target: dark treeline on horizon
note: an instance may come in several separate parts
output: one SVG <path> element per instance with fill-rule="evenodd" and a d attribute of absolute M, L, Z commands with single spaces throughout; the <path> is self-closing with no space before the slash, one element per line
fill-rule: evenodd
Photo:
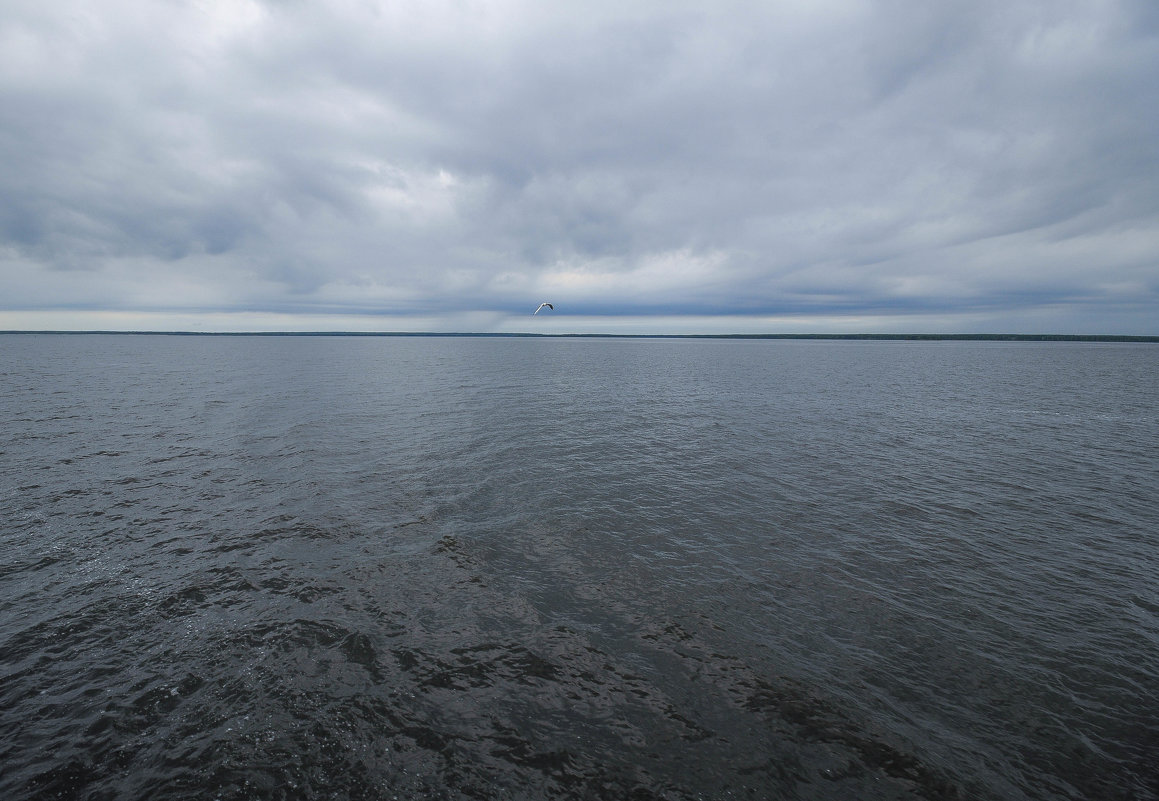
<path fill-rule="evenodd" d="M 993 341 L 1038 342 L 1128 342 L 1159 343 L 1159 335 L 1061 334 L 1017 334 L 921 333 L 893 334 L 873 333 L 831 334 L 776 333 L 754 334 L 643 334 L 575 333 L 550 334 L 542 333 L 460 332 L 326 332 L 322 331 L 228 332 L 173 331 L 55 330 L 7 330 L 0 333 L 7 335 L 45 334 L 62 335 L 120 335 L 254 337 L 484 337 L 499 338 L 522 337 L 553 338 L 621 338 L 644 339 L 771 339 L 794 340 L 875 340 L 898 341 Z"/>

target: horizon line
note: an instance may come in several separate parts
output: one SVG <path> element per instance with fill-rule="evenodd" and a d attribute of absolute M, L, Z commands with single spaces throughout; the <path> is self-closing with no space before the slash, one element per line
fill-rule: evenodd
<path fill-rule="evenodd" d="M 930 341 L 1030 341 L 1085 342 L 1130 342 L 1159 343 L 1159 335 L 1086 334 L 948 333 L 739 333 L 695 334 L 667 333 L 575 333 L 498 332 L 316 331 L 247 331 L 131 330 L 96 329 L 86 330 L 48 329 L 0 329 L 0 335 L 125 335 L 130 336 L 153 335 L 157 336 L 326 337 L 445 337 L 538 338 L 621 338 L 644 339 L 765 339 Z"/>

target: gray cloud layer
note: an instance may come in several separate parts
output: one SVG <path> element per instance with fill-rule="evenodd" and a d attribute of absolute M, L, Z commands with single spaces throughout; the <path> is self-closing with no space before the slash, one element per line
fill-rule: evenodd
<path fill-rule="evenodd" d="M 842 0 L 760 4 L 463 2 L 400 4 L 357 2 L 58 3 L 7 2 L 0 22 L 0 313 L 64 310 L 372 315 L 452 328 L 529 311 L 546 298 L 573 314 L 612 318 L 747 315 L 752 319 L 824 320 L 944 319 L 949 328 L 1028 326 L 1154 334 L 1159 303 L 1159 6 L 1149 0 L 1093 2 Z"/>

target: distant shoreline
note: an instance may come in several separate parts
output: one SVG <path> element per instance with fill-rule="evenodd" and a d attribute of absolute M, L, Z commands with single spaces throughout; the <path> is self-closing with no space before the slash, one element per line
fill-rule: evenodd
<path fill-rule="evenodd" d="M 485 338 L 622 338 L 634 339 L 819 340 L 945 341 L 1067 342 L 1159 343 L 1159 335 L 1112 335 L 1040 334 L 925 334 L 921 333 L 899 334 L 864 333 L 842 334 L 803 334 L 781 333 L 754 334 L 635 334 L 575 333 L 550 334 L 546 333 L 458 332 L 349 332 L 301 331 L 249 332 L 149 331 L 81 330 L 3 330 L 0 335 L 46 335 L 181 336 L 223 337 L 436 337 Z"/>

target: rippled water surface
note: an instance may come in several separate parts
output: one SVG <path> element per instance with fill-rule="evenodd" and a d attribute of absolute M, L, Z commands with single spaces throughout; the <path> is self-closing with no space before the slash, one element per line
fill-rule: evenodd
<path fill-rule="evenodd" d="M 1156 345 L 472 338 L 222 337 L 0 335 L 0 798 L 573 799 L 1159 799 L 1159 354 Z"/>

